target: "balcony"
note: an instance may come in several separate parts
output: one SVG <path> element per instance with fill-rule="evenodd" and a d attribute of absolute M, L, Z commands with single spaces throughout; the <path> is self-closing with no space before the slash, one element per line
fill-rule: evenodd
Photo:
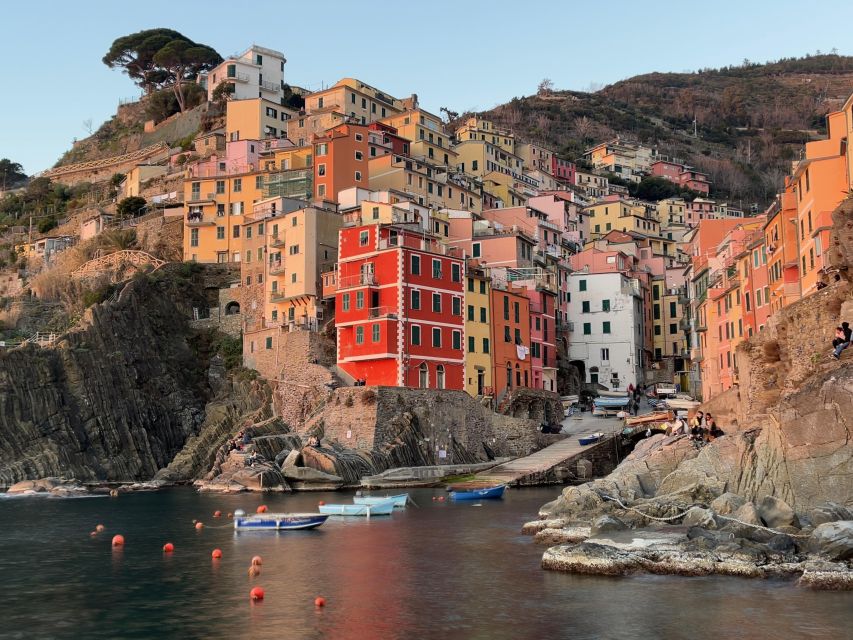
<path fill-rule="evenodd" d="M 192 191 L 189 198 L 188 203 L 194 203 L 215 202 L 215 193 L 211 192 L 203 194 L 197 191 Z"/>
<path fill-rule="evenodd" d="M 270 262 L 269 267 L 269 275 L 279 275 L 285 272 L 286 268 L 284 261 L 280 260 L 275 260 Z"/>
<path fill-rule="evenodd" d="M 267 81 L 262 81 L 258 84 L 262 90 L 273 92 L 277 92 L 281 90 L 281 85 L 275 83 Z"/>
<path fill-rule="evenodd" d="M 384 318 L 393 319 L 397 319 L 398 311 L 396 307 L 388 306 L 372 307 L 368 309 L 368 319 L 375 319 Z"/>
<path fill-rule="evenodd" d="M 226 79 L 231 80 L 248 83 L 250 80 L 249 74 L 237 72 L 233 73 L 227 74 Z"/>
<path fill-rule="evenodd" d="M 191 227 L 210 226 L 215 226 L 216 224 L 213 214 L 205 216 L 202 212 L 192 212 L 187 214 L 186 219 L 186 224 Z"/>
<path fill-rule="evenodd" d="M 340 290 L 365 286 L 377 286 L 377 281 L 374 273 L 360 273 L 349 276 L 338 276 L 338 283 L 337 288 Z"/>
<path fill-rule="evenodd" d="M 286 246 L 286 240 L 284 235 L 273 235 L 269 245 L 274 248 L 282 248 Z"/>
<path fill-rule="evenodd" d="M 280 302 L 284 301 L 287 297 L 284 291 L 278 290 L 271 292 L 270 297 L 270 302 L 273 303 Z"/>

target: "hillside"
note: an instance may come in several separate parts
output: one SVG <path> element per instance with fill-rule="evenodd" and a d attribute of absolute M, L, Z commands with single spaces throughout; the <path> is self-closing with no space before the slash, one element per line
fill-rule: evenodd
<path fill-rule="evenodd" d="M 803 143 L 825 133 L 824 115 L 840 106 L 853 91 L 853 58 L 833 54 L 706 70 L 690 73 L 651 73 L 626 79 L 595 92 L 555 91 L 515 99 L 482 114 L 513 131 L 522 139 L 542 143 L 575 160 L 588 145 L 619 135 L 658 147 L 662 153 L 680 158 L 712 174 L 717 198 L 762 204 L 771 199 L 793 160 L 798 157 Z M 694 116 L 696 120 L 697 137 L 692 136 Z"/>

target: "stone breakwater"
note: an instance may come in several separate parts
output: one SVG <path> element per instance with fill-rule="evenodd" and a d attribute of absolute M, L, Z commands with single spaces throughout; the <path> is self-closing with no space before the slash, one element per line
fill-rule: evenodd
<path fill-rule="evenodd" d="M 537 543 L 550 545 L 541 560 L 544 569 L 584 574 L 617 576 L 644 573 L 690 576 L 719 575 L 759 578 L 798 578 L 798 584 L 812 588 L 853 590 L 853 512 L 844 505 L 827 501 L 797 510 L 773 495 L 745 497 L 729 491 L 730 478 L 710 472 L 702 463 L 703 458 L 719 458 L 721 450 L 733 449 L 730 440 L 751 436 L 742 433 L 728 436 L 699 450 L 685 437 L 655 436 L 646 440 L 609 477 L 565 490 L 558 499 L 541 507 L 540 519 L 524 525 L 523 533 L 533 536 Z"/>

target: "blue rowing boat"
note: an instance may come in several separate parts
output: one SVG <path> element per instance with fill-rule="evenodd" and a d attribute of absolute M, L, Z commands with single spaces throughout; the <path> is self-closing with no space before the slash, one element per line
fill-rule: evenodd
<path fill-rule="evenodd" d="M 317 513 L 265 513 L 234 517 L 234 527 L 236 531 L 257 530 L 274 530 L 279 531 L 313 529 L 320 526 L 326 522 L 328 515 Z"/>
<path fill-rule="evenodd" d="M 409 500 L 409 493 L 392 496 L 362 496 L 355 495 L 352 502 L 357 505 L 374 505 L 388 501 L 392 501 L 395 508 L 405 508 Z"/>
<path fill-rule="evenodd" d="M 395 504 L 391 499 L 386 500 L 375 504 L 334 504 L 320 505 L 319 509 L 322 514 L 330 515 L 349 516 L 357 516 L 368 517 L 379 515 L 390 515 L 393 511 Z"/>
<path fill-rule="evenodd" d="M 604 434 L 600 432 L 596 432 L 598 433 L 590 434 L 577 438 L 580 445 L 584 446 L 595 443 L 599 441 L 603 438 Z"/>
<path fill-rule="evenodd" d="M 480 489 L 474 489 L 462 491 L 451 491 L 450 494 L 451 499 L 460 500 L 500 499 L 503 495 L 506 485 L 499 485 Z"/>

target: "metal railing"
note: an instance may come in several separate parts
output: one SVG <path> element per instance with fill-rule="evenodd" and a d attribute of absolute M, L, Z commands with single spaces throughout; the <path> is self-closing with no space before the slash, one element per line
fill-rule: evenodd
<path fill-rule="evenodd" d="M 379 307 L 373 307 L 368 309 L 368 318 L 373 319 L 387 317 L 394 319 L 396 319 L 398 313 L 397 308 L 390 306 L 381 306 Z"/>
<path fill-rule="evenodd" d="M 349 276 L 338 276 L 338 289 L 344 289 L 365 286 L 376 286 L 377 283 L 375 274 L 371 273 L 361 273 Z"/>

